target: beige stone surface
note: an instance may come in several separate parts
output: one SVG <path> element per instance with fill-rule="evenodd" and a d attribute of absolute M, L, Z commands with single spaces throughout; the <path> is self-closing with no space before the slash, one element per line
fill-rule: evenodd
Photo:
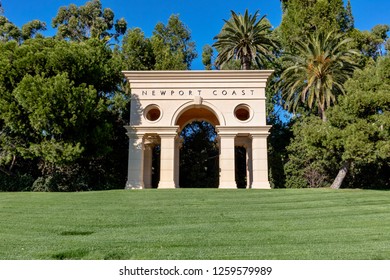
<path fill-rule="evenodd" d="M 123 71 L 124 75 L 130 84 L 131 92 L 131 103 L 130 124 L 126 127 L 129 138 L 129 155 L 127 188 L 150 188 L 152 172 L 151 157 L 151 148 L 158 143 L 161 147 L 160 180 L 158 188 L 179 188 L 179 160 L 180 140 L 178 136 L 187 123 L 204 120 L 215 126 L 219 138 L 220 154 L 220 188 L 236 188 L 234 166 L 234 146 L 245 146 L 247 153 L 247 174 L 248 188 L 269 188 L 267 160 L 267 138 L 270 127 L 266 125 L 265 101 L 265 89 L 268 77 L 273 73 L 269 70 L 258 70 L 254 71 Z"/>

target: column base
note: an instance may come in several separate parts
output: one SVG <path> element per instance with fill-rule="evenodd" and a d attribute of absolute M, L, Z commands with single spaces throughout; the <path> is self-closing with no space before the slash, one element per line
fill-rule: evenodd
<path fill-rule="evenodd" d="M 143 189 L 144 187 L 141 183 L 133 181 L 127 181 L 126 184 L 125 189 Z"/>
<path fill-rule="evenodd" d="M 220 183 L 218 188 L 221 189 L 237 189 L 237 186 L 236 182 L 223 182 L 221 183 Z"/>
<path fill-rule="evenodd" d="M 254 189 L 271 189 L 269 182 L 268 181 L 266 182 L 253 182 L 251 187 L 249 188 Z"/>
<path fill-rule="evenodd" d="M 176 187 L 174 182 L 173 181 L 171 182 L 162 182 L 160 181 L 158 185 L 158 189 L 175 189 Z"/>

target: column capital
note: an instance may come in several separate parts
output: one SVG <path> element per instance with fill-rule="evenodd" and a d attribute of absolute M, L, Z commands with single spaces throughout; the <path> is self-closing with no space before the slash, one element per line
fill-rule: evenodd
<path fill-rule="evenodd" d="M 145 135 L 143 134 L 138 133 L 135 131 L 130 131 L 128 130 L 126 134 L 127 135 L 129 139 L 138 139 L 143 137 Z"/>
<path fill-rule="evenodd" d="M 156 128 L 155 132 L 161 137 L 176 137 L 178 133 L 179 127 L 180 126 L 170 126 L 168 127 L 160 127 Z"/>
<path fill-rule="evenodd" d="M 160 138 L 159 139 L 158 135 L 145 135 L 144 138 L 144 145 L 149 147 L 153 147 L 159 144 Z"/>
<path fill-rule="evenodd" d="M 218 135 L 218 136 L 229 137 L 235 137 L 237 134 L 238 133 L 235 127 L 225 126 L 216 126 L 216 131 Z"/>
<path fill-rule="evenodd" d="M 216 130 L 218 134 L 218 135 L 231 136 L 245 136 L 249 135 L 256 136 L 267 136 L 269 135 L 269 131 L 272 126 L 268 125 L 264 126 L 216 126 Z"/>
<path fill-rule="evenodd" d="M 144 136 L 145 134 L 156 135 L 160 135 L 158 136 L 165 135 L 176 135 L 178 132 L 179 126 L 124 126 L 127 130 L 127 135 L 130 137 L 137 137 Z"/>
<path fill-rule="evenodd" d="M 271 125 L 267 125 L 267 126 L 256 127 L 256 128 L 250 131 L 250 135 L 253 137 L 266 137 L 271 133 L 269 132 L 272 126 Z"/>

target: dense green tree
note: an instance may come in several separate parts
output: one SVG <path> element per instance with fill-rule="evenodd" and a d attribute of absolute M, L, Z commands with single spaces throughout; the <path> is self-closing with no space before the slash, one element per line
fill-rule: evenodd
<path fill-rule="evenodd" d="M 346 95 L 341 97 L 339 103 L 328 110 L 328 122 L 322 122 L 314 116 L 300 120 L 294 128 L 294 139 L 288 148 L 290 153 L 289 161 L 286 166 L 287 178 L 287 187 L 323 186 L 330 186 L 334 188 L 340 188 L 346 178 L 347 186 L 363 188 L 390 188 L 390 182 L 389 172 L 390 148 L 390 57 L 385 57 L 378 60 L 376 64 L 370 65 L 363 70 L 355 73 L 354 77 L 346 82 Z"/>
<path fill-rule="evenodd" d="M 43 37 L 38 31 L 46 30 L 46 25 L 43 21 L 35 20 L 31 21 L 23 25 L 21 29 L 20 29 L 5 17 L 0 15 L 0 41 L 5 42 L 12 40 L 19 42 L 35 37 Z"/>
<path fill-rule="evenodd" d="M 110 112 L 111 96 L 122 79 L 119 66 L 112 58 L 112 51 L 100 41 L 90 40 L 80 43 L 68 42 L 49 39 L 29 39 L 20 46 L 15 42 L 1 43 L 0 48 L 0 92 L 1 154 L 0 163 L 3 167 L 12 165 L 15 160 L 32 160 L 38 163 L 36 167 L 44 180 L 62 180 L 61 184 L 56 181 L 64 189 L 74 189 L 96 187 L 92 183 L 103 184 L 103 165 L 110 165 L 103 159 L 112 152 L 115 139 L 121 136 L 115 135 L 116 125 L 115 112 Z M 78 187 L 75 178 L 80 181 Z"/>
<path fill-rule="evenodd" d="M 387 34 L 390 30 L 390 25 L 380 25 L 382 24 L 374 26 L 370 31 L 361 31 L 357 29 L 353 29 L 349 34 L 354 40 L 350 46 L 352 48 L 358 49 L 362 54 L 360 64 L 364 66 L 370 59 L 376 60 L 379 57 L 385 55 L 386 51 L 386 45 L 388 41 L 388 36 Z"/>
<path fill-rule="evenodd" d="M 33 20 L 22 26 L 21 33 L 22 39 L 25 40 L 32 38 L 35 36 L 38 37 L 44 37 L 37 31 L 42 31 L 46 30 L 46 23 L 43 22 L 39 20 Z"/>
<path fill-rule="evenodd" d="M 12 40 L 19 41 L 21 37 L 21 30 L 15 25 L 11 22 L 5 17 L 4 16 L 0 16 L 0 41 L 5 42 Z"/>
<path fill-rule="evenodd" d="M 321 122 L 316 116 L 301 117 L 308 114 L 298 114 L 299 118 L 294 119 L 292 140 L 287 149 L 288 161 L 284 166 L 287 187 L 310 187 L 331 186 L 337 189 L 341 186 L 366 188 L 367 187 L 389 187 L 389 167 L 384 156 L 382 144 L 387 141 L 382 132 L 381 140 L 377 137 L 378 131 L 370 128 L 376 126 L 375 118 L 384 118 L 386 114 L 382 114 L 383 104 L 378 107 L 378 114 L 359 116 L 351 113 L 347 107 L 347 103 L 360 104 L 362 111 L 375 112 L 375 108 L 365 102 L 362 95 L 355 94 L 356 89 L 352 90 L 351 86 L 361 87 L 365 83 L 362 78 L 355 78 L 351 80 L 347 76 L 339 81 L 340 86 L 334 87 L 329 87 L 336 96 L 330 98 L 326 107 L 333 106 L 325 110 L 328 122 Z M 291 57 L 299 53 L 299 45 L 308 40 L 312 34 L 323 32 L 341 33 L 352 40 L 342 45 L 341 51 L 356 49 L 363 55 L 349 57 L 349 61 L 362 67 L 366 65 L 370 68 L 371 74 L 367 74 L 366 78 L 374 74 L 373 61 L 379 59 L 386 54 L 386 46 L 388 42 L 388 25 L 377 25 L 370 31 L 361 31 L 355 28 L 351 4 L 349 0 L 345 8 L 342 0 L 284 0 L 283 5 L 283 16 L 281 25 L 276 29 L 283 46 L 283 54 L 288 52 Z M 300 79 L 293 75 L 298 76 L 299 71 L 293 70 L 300 63 L 288 58 L 282 60 L 281 69 L 286 69 L 280 83 L 290 84 L 290 88 L 303 88 L 297 92 L 310 94 L 309 83 L 309 73 L 315 72 L 302 69 L 301 74 L 307 78 Z M 311 113 L 310 107 L 300 101 L 308 101 L 308 96 L 300 95 L 288 90 L 289 95 L 284 95 L 280 103 L 290 106 L 295 103 L 289 103 L 296 97 L 295 101 L 300 102 L 297 112 L 302 113 L 307 110 Z M 324 67 L 311 67 L 317 72 L 321 70 L 332 70 L 324 63 Z M 320 105 L 316 103 L 314 98 L 312 108 L 321 111 Z M 377 85 L 372 85 L 372 91 L 368 98 L 374 98 L 372 93 L 376 91 Z M 345 126 L 336 123 L 342 119 Z M 340 95 L 339 92 L 347 92 L 346 96 Z M 321 87 L 322 81 L 317 86 L 318 91 Z M 339 64 L 340 71 L 345 64 Z M 340 101 L 339 105 L 335 105 L 334 101 Z M 331 71 L 331 75 L 337 72 Z"/>
<path fill-rule="evenodd" d="M 223 66 L 223 64 L 235 59 L 240 60 L 242 70 L 247 70 L 251 69 L 252 64 L 256 63 L 259 68 L 263 68 L 266 60 L 271 60 L 273 56 L 272 50 L 277 47 L 277 45 L 270 35 L 271 33 L 271 26 L 265 15 L 258 19 L 259 14 L 258 11 L 253 15 L 249 14 L 248 10 L 246 10 L 244 15 L 238 14 L 231 10 L 231 19 L 225 20 L 225 24 L 219 34 L 215 37 L 216 41 L 213 46 L 218 50 L 218 54 L 215 63 L 219 67 Z"/>
<path fill-rule="evenodd" d="M 191 39 L 191 35 L 189 30 L 180 20 L 178 16 L 173 15 L 168 19 L 168 24 L 158 23 L 155 27 L 153 34 L 151 38 L 146 38 L 141 29 L 137 28 L 128 30 L 123 39 L 121 51 L 124 68 L 130 70 L 184 70 L 189 69 L 193 59 L 197 56 L 195 48 L 195 44 Z"/>
<path fill-rule="evenodd" d="M 205 70 L 212 70 L 212 65 L 213 49 L 210 45 L 206 44 L 207 45 L 203 46 L 202 53 L 202 62 L 205 67 Z"/>
<path fill-rule="evenodd" d="M 354 29 L 354 17 L 352 12 L 352 8 L 350 0 L 348 0 L 347 4 L 345 8 L 344 17 L 344 30 L 342 31 L 350 31 Z"/>
<path fill-rule="evenodd" d="M 293 135 L 291 128 L 293 121 L 284 122 L 279 117 L 271 120 L 267 123 L 272 124 L 272 125 L 268 139 L 268 158 L 269 178 L 270 184 L 272 188 L 286 188 L 286 177 L 285 166 L 288 161 L 287 145 L 289 145 Z"/>
<path fill-rule="evenodd" d="M 288 156 L 288 160 L 284 166 L 284 170 L 286 175 L 286 180 L 285 184 L 286 188 L 326 187 L 330 185 L 329 176 L 336 167 L 337 161 L 334 154 L 328 145 L 332 144 L 333 139 L 329 135 L 331 131 L 324 129 L 324 126 L 328 126 L 328 122 L 324 123 L 317 116 L 310 116 L 306 117 L 301 117 L 296 121 L 292 127 L 293 136 L 290 143 L 287 147 Z"/>
<path fill-rule="evenodd" d="M 348 80 L 352 75 L 357 66 L 355 62 L 354 56 L 358 54 L 356 51 L 344 48 L 344 47 L 351 39 L 343 39 L 343 35 L 332 32 L 316 32 L 307 39 L 307 41 L 297 41 L 293 47 L 293 54 L 284 56 L 283 60 L 291 64 L 280 74 L 279 89 L 285 98 L 287 108 L 292 111 L 295 111 L 297 106 L 300 102 L 304 103 L 309 109 L 316 108 L 321 118 L 326 121 L 325 109 L 337 102 L 337 96 L 344 92 L 344 82 Z"/>
<path fill-rule="evenodd" d="M 326 32 L 332 31 L 337 32 L 346 32 L 353 27 L 353 18 L 350 5 L 346 8 L 344 6 L 343 0 L 290 0 L 282 2 L 284 9 L 281 23 L 278 28 L 280 39 L 285 50 L 290 51 L 290 48 L 294 46 L 295 42 L 307 37 L 315 31 Z"/>
<path fill-rule="evenodd" d="M 339 130 L 343 138 L 341 139 L 340 150 L 341 158 L 340 169 L 337 176 L 332 184 L 332 188 L 339 188 L 351 167 L 375 165 L 378 171 L 383 165 L 387 165 L 390 160 L 390 55 L 379 60 L 376 65 L 368 66 L 364 71 L 360 71 L 350 80 L 346 84 L 347 95 L 341 100 L 340 105 L 335 107 L 329 112 L 331 125 Z M 389 174 L 387 174 L 387 185 L 389 185 L 390 179 Z M 370 176 L 370 174 L 360 174 L 364 176 Z"/>
<path fill-rule="evenodd" d="M 180 19 L 178 15 L 171 15 L 166 25 L 160 22 L 155 26 L 151 40 L 156 62 L 155 66 L 155 70 L 183 70 L 190 69 L 191 63 L 197 56 L 194 40 L 192 42 L 190 31 Z"/>
<path fill-rule="evenodd" d="M 121 52 L 123 56 L 124 69 L 129 70 L 149 70 L 153 69 L 156 62 L 151 42 L 149 38 L 145 38 L 144 34 L 140 28 L 135 28 L 128 30 L 122 40 L 122 48 Z"/>
<path fill-rule="evenodd" d="M 89 38 L 93 38 L 107 41 L 112 38 L 116 38 L 125 33 L 127 28 L 127 22 L 122 18 L 118 20 L 114 23 L 114 12 L 108 8 L 103 9 L 100 0 L 93 0 L 88 2 L 83 6 L 78 7 L 74 4 L 71 4 L 67 7 L 61 7 L 59 10 L 57 15 L 52 19 L 52 27 L 57 28 L 57 32 L 56 36 L 61 39 L 68 39 L 76 41 L 82 41 Z"/>

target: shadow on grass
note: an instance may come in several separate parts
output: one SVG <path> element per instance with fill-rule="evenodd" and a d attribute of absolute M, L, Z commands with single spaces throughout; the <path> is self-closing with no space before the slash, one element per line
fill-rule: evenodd
<path fill-rule="evenodd" d="M 89 251 L 84 249 L 78 249 L 76 250 L 72 250 L 61 252 L 51 255 L 52 258 L 56 260 L 78 260 L 82 259 L 89 254 Z"/>
<path fill-rule="evenodd" d="M 65 232 L 61 232 L 60 235 L 65 236 L 83 236 L 90 235 L 94 233 L 93 231 L 63 231 Z"/>

